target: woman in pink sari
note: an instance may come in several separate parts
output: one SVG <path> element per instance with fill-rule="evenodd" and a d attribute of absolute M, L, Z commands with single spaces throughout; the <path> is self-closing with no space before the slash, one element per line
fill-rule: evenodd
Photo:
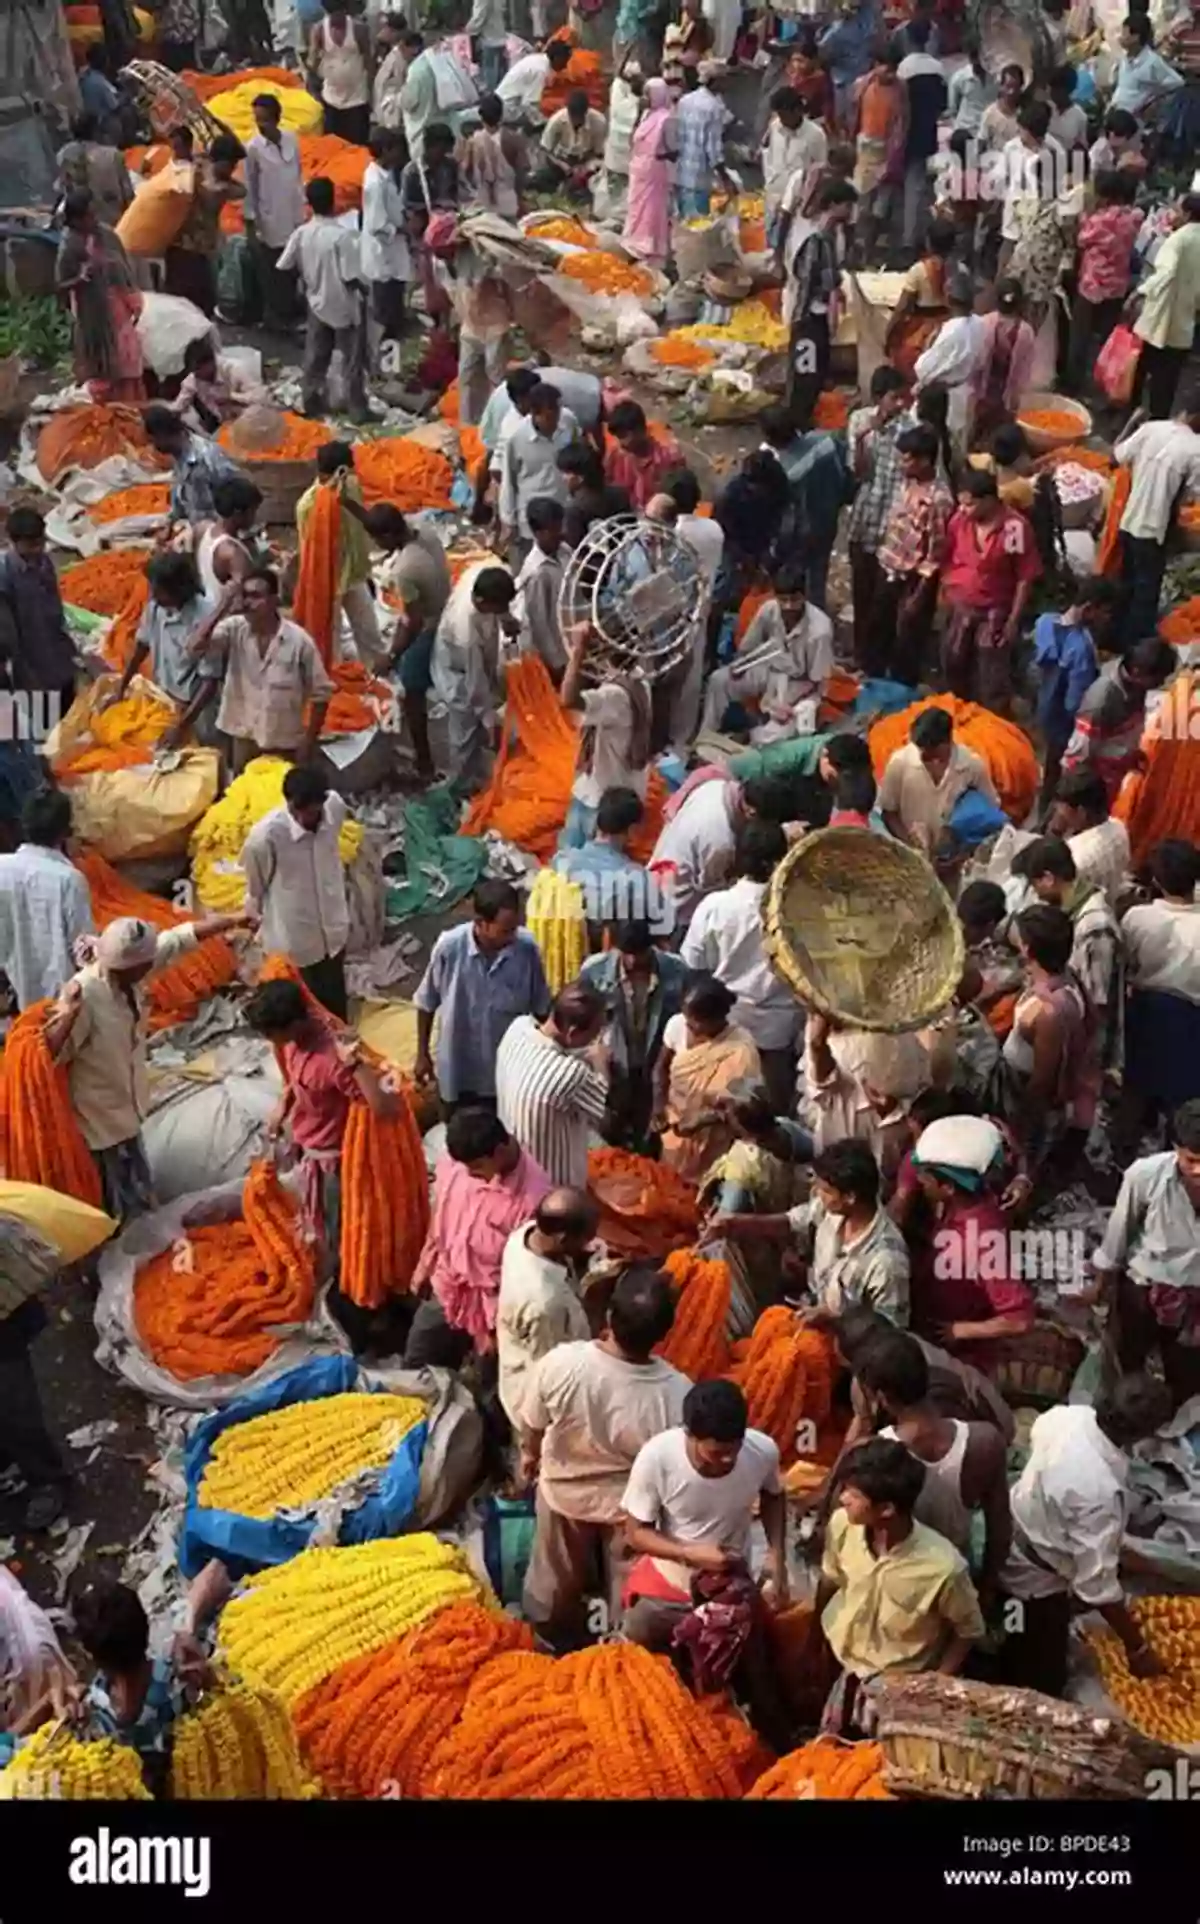
<path fill-rule="evenodd" d="M 674 123 L 670 91 L 663 79 L 654 77 L 646 85 L 646 109 L 634 133 L 631 148 L 628 211 L 622 237 L 627 247 L 651 266 L 661 267 L 667 259 L 670 239 Z"/>
<path fill-rule="evenodd" d="M 115 232 L 97 221 L 91 191 L 74 189 L 67 194 L 64 207 L 64 230 L 56 263 L 56 289 L 70 300 L 74 324 L 74 345 L 77 380 L 87 385 L 93 402 L 137 404 L 146 401 L 143 352 L 137 325 L 143 302 L 125 251 Z"/>

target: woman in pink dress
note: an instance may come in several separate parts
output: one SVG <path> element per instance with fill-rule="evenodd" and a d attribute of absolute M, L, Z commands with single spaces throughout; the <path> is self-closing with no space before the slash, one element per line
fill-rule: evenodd
<path fill-rule="evenodd" d="M 57 257 L 56 290 L 69 299 L 74 323 L 74 345 L 77 380 L 88 386 L 92 402 L 137 404 L 146 401 L 143 354 L 137 323 L 143 304 L 125 251 L 115 232 L 97 221 L 90 191 L 74 189 L 65 196 L 64 230 Z"/>
<path fill-rule="evenodd" d="M 632 137 L 628 210 L 622 238 L 629 249 L 652 266 L 661 267 L 666 261 L 670 244 L 672 165 L 674 160 L 672 103 L 667 82 L 655 77 L 646 84 L 646 110 Z"/>

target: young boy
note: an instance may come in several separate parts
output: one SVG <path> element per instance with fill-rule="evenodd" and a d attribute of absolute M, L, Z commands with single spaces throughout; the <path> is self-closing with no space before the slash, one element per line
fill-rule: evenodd
<path fill-rule="evenodd" d="M 558 614 L 558 598 L 570 552 L 564 540 L 565 507 L 557 499 L 536 496 L 528 505 L 527 516 L 533 545 L 516 577 L 517 596 L 513 612 L 521 627 L 521 652 L 539 654 L 556 684 L 561 682 L 567 659 Z"/>
<path fill-rule="evenodd" d="M 328 372 L 335 349 L 341 352 L 348 413 L 359 424 L 371 420 L 365 385 L 363 288 L 359 236 L 342 225 L 335 213 L 335 191 L 333 181 L 320 175 L 309 182 L 306 194 L 312 218 L 294 231 L 277 263 L 280 274 L 297 269 L 307 309 L 303 386 L 304 413 L 320 418 L 328 408 Z"/>
<path fill-rule="evenodd" d="M 1075 604 L 1061 615 L 1046 611 L 1034 623 L 1034 660 L 1038 676 L 1037 716 L 1046 744 L 1042 801 L 1045 806 L 1054 791 L 1064 753 L 1074 731 L 1081 702 L 1100 671 L 1095 637 L 1106 634 L 1117 602 L 1116 584 L 1099 575 L 1087 577 L 1080 583 Z"/>

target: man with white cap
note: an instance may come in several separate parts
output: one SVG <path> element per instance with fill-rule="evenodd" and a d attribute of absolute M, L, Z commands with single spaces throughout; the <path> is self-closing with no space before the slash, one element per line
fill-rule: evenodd
<path fill-rule="evenodd" d="M 205 939 L 257 925 L 257 916 L 249 912 L 236 915 L 214 915 L 162 932 L 139 918 L 122 916 L 109 924 L 95 943 L 93 959 L 66 983 L 46 1022 L 45 1039 L 54 1059 L 67 1067 L 70 1099 L 79 1127 L 99 1169 L 106 1211 L 119 1220 L 152 1206 L 151 1178 L 140 1137 L 140 1122 L 148 1107 L 144 1004 L 137 990 L 144 980 L 196 948 Z"/>

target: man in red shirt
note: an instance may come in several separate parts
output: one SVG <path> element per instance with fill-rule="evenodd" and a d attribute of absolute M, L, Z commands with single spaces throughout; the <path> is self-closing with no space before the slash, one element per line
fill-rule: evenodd
<path fill-rule="evenodd" d="M 606 422 L 614 444 L 609 446 L 604 465 L 604 479 L 609 486 L 626 490 L 636 511 L 643 514 L 652 497 L 662 491 L 665 476 L 687 464 L 676 442 L 662 443 L 650 435 L 644 409 L 634 401 L 621 401 L 613 409 Z"/>
<path fill-rule="evenodd" d="M 952 613 L 943 639 L 942 666 L 951 693 L 1002 713 L 1007 710 L 1011 687 L 1011 654 L 1031 588 L 1041 569 L 1033 531 L 1024 515 L 1000 501 L 995 476 L 969 469 L 960 486 L 959 505 L 948 526 L 948 550 L 941 577 L 943 599 Z"/>

